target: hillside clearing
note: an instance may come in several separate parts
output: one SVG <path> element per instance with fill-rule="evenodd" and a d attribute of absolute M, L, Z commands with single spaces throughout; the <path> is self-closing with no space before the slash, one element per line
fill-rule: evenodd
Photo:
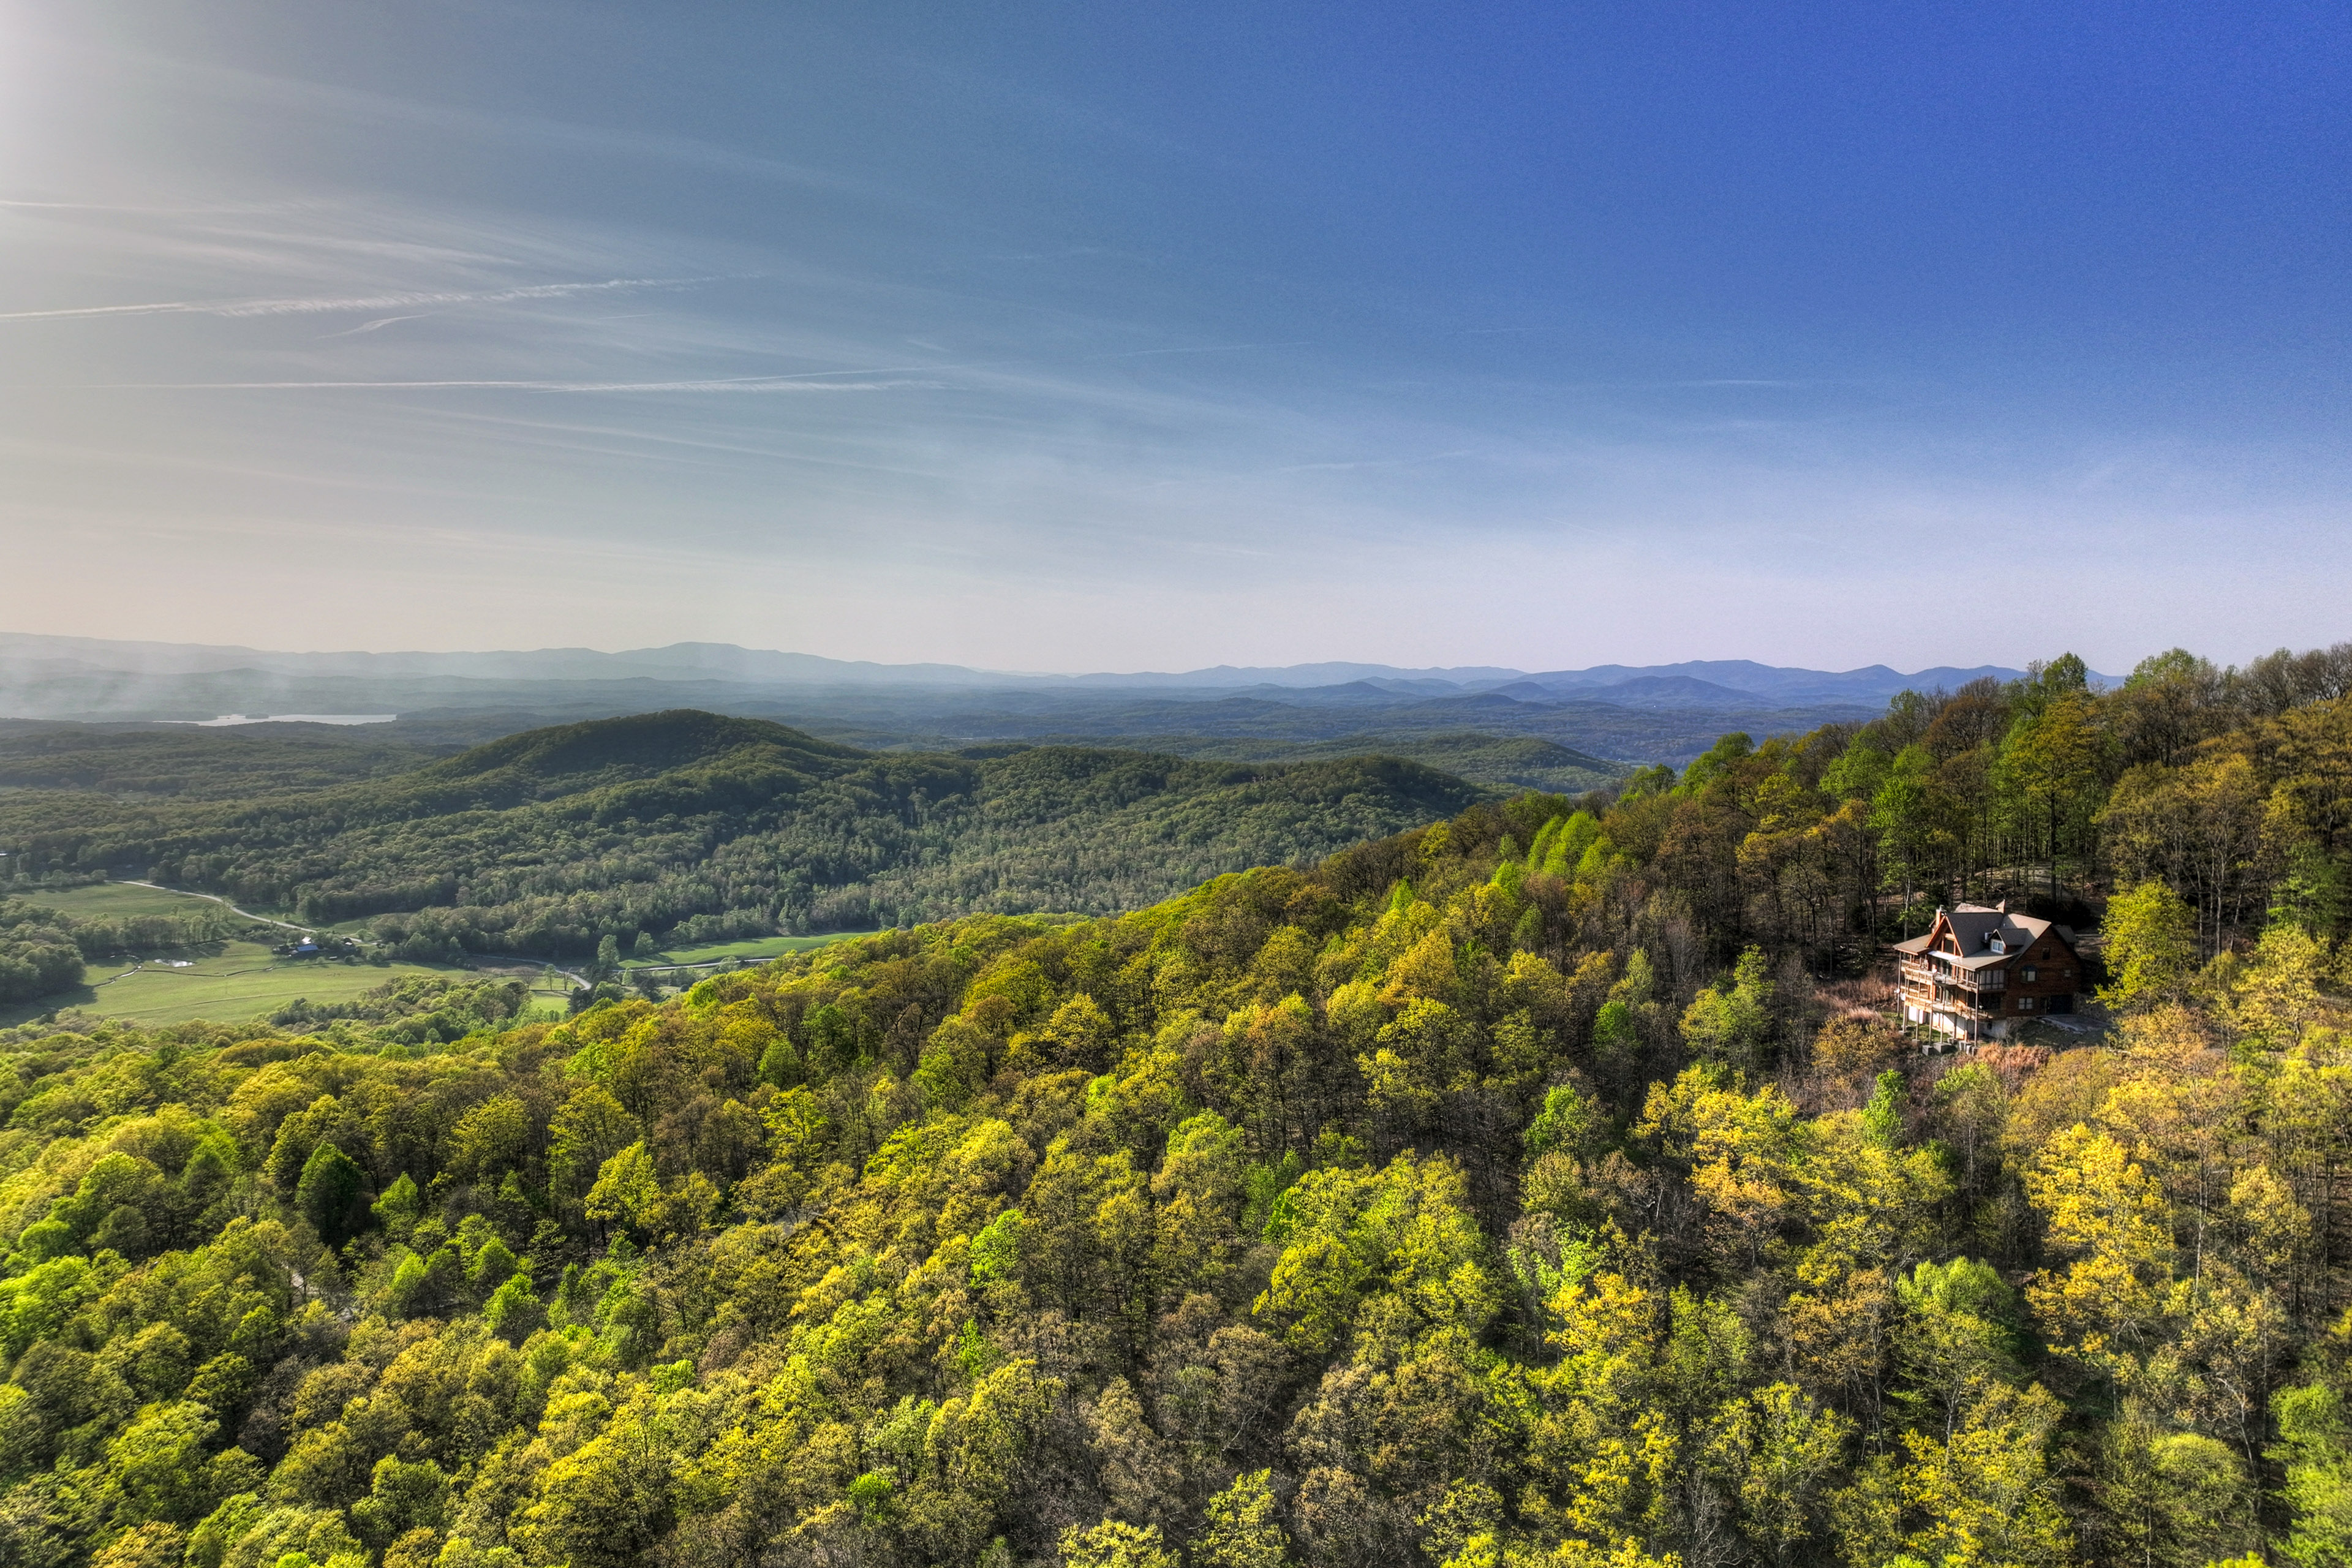
<path fill-rule="evenodd" d="M 135 962 L 92 962 L 84 985 L 33 1001 L 0 1007 L 0 1026 L 16 1024 L 59 1011 L 79 1012 L 149 1026 L 202 1019 L 236 1023 L 258 1019 L 299 998 L 318 1003 L 344 1002 L 406 974 L 456 974 L 467 972 L 450 967 L 403 963 L 378 964 L 279 958 L 259 942 L 232 941 L 187 951 L 142 955 Z"/>

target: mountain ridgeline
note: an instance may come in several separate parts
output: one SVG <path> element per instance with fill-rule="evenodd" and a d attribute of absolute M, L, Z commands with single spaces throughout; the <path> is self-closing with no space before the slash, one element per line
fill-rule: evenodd
<path fill-rule="evenodd" d="M 1685 763 L 1723 732 L 1797 733 L 1827 722 L 1867 720 L 1896 694 L 2019 677 L 2008 668 L 1931 668 L 1906 675 L 1883 666 L 1832 672 L 1725 660 L 1532 672 L 1490 667 L 1410 669 L 1353 663 L 1073 676 L 1019 675 L 938 665 L 876 665 L 699 643 L 608 654 L 580 648 L 499 653 L 299 653 L 0 634 L 0 712 L 77 721 L 205 721 L 224 714 L 400 715 L 399 731 L 478 740 L 530 727 L 679 707 L 772 719 L 824 738 L 877 749 L 954 750 L 990 741 L 1130 746 L 1253 761 L 1304 760 L 1307 755 L 1401 754 L 1490 784 L 1580 791 L 1620 771 L 1598 758 Z M 1470 757 L 1457 742 L 1464 732 L 1552 743 L 1569 755 Z"/>
<path fill-rule="evenodd" d="M 1317 860 L 1342 847 L 1454 814 L 1493 792 L 1411 762 L 1361 757 L 1284 764 L 1218 763 L 1102 748 L 999 746 L 951 753 L 873 752 L 823 742 L 775 723 L 685 710 L 525 731 L 384 778 L 229 800 L 150 800 L 30 789 L 0 795 L 0 839 L 20 878 L 105 870 L 226 895 L 322 925 L 379 916 L 380 935 L 415 957 L 504 951 L 568 956 L 594 951 L 601 937 L 655 932 L 681 941 L 897 925 L 971 911 L 1103 913 L 1146 905 L 1228 869 Z"/>

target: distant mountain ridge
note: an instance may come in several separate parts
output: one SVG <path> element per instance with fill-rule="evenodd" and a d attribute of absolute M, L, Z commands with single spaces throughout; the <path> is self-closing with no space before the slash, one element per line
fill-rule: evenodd
<path fill-rule="evenodd" d="M 992 684 L 1035 678 L 1000 676 L 943 664 L 886 665 L 706 643 L 680 643 L 664 647 L 612 652 L 579 647 L 471 652 L 266 650 L 230 645 L 189 645 L 0 633 L 0 672 L 32 664 L 62 672 L 85 671 L 158 676 L 222 674 L 243 671 L 309 677 L 441 678 L 483 680 L 719 679 L 761 684 Z"/>
<path fill-rule="evenodd" d="M 1648 667 L 1603 666 L 1527 676 L 1523 680 L 1561 695 L 1599 696 L 1640 681 L 1687 681 L 1790 704 L 1838 701 L 1883 702 L 1905 689 L 1955 689 L 1975 679 L 1989 678 L 2004 681 L 2021 678 L 2022 670 L 1990 665 L 1970 668 L 1936 667 L 1905 674 L 1882 664 L 1840 672 L 1767 666 L 1746 660 L 1715 660 Z M 2120 684 L 2117 678 L 2094 674 L 2091 679 L 2098 685 Z"/>
<path fill-rule="evenodd" d="M 2000 666 L 1942 667 L 1905 674 L 1883 665 L 1831 672 L 1730 659 L 1525 672 L 1492 667 L 1412 668 L 1343 662 L 1072 676 L 990 671 L 941 664 L 887 665 L 701 642 L 611 653 L 580 647 L 477 653 L 285 653 L 248 648 L 0 634 L 0 717 L 91 723 L 204 721 L 221 715 L 395 715 L 467 741 L 554 724 L 684 708 L 782 721 L 829 740 L 876 750 L 930 750 L 1083 735 L 1097 744 L 1129 745 L 1182 736 L 1229 756 L 1243 740 L 1317 747 L 1354 735 L 1415 736 L 1419 755 L 1463 755 L 1458 738 L 1430 752 L 1435 736 L 1475 731 L 1497 742 L 1546 741 L 1581 755 L 1580 761 L 1484 749 L 1480 766 L 1505 766 L 1516 781 L 1566 780 L 1597 759 L 1630 763 L 1685 762 L 1733 730 L 1759 738 L 1872 719 L 1903 689 L 1955 689 L 1979 678 L 2011 680 L 2021 672 Z"/>
<path fill-rule="evenodd" d="M 1327 661 L 1282 667 L 1214 667 L 1181 672 L 1097 672 L 1072 675 L 988 670 L 938 663 L 887 664 L 701 642 L 614 652 L 576 647 L 472 652 L 311 652 L 0 633 L 0 691 L 21 683 L 19 677 L 227 675 L 239 672 L 314 678 L 434 679 L 502 682 L 653 680 L 828 687 L 864 685 L 1169 689 L 1330 689 L 1362 683 L 1391 695 L 1431 695 L 1527 687 L 1557 695 L 1638 697 L 1642 682 L 1699 682 L 1743 703 L 1763 697 L 1786 704 L 1832 701 L 1882 702 L 1906 688 L 1954 688 L 1982 676 L 2011 680 L 2023 672 L 2004 667 L 1937 668 L 1905 674 L 1880 664 L 1841 672 L 1769 666 L 1748 660 L 1704 660 L 1645 667 L 1613 665 L 1533 673 L 1497 667 L 1409 668 Z M 1682 707 L 1707 695 L 1692 686 L 1654 689 Z"/>

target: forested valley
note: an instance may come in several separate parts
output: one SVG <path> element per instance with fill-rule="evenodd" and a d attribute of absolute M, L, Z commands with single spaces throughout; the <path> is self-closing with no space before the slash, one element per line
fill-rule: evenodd
<path fill-rule="evenodd" d="M 2007 688 L 1904 700 L 1874 724 L 1717 749 L 1591 795 L 1481 801 L 1321 860 L 1238 871 L 1133 912 L 1074 922 L 984 913 L 865 938 L 569 1017 L 518 1025 L 516 987 L 439 980 L 279 1024 L 26 1026 L 1 1034 L 0 1556 L 12 1563 L 253 1568 L 599 1568 L 627 1563 L 1127 1568 L 1491 1568 L 2337 1563 L 2352 1559 L 2352 1000 L 2342 884 L 2352 798 L 2352 710 L 2335 653 L 2226 671 L 2169 655 L 2104 694 L 2063 659 Z M 2103 924 L 2106 1034 L 1932 1052 L 1864 1005 L 1869 943 L 1958 896 L 2044 897 Z"/>
<path fill-rule="evenodd" d="M 1076 747 L 984 747 L 952 754 L 876 753 L 821 742 L 774 723 L 685 710 L 526 731 L 385 779 L 230 799 L 131 799 L 47 789 L 0 794 L 0 845 L 19 884 L 104 873 L 219 894 L 321 927 L 377 916 L 371 933 L 394 957 L 457 962 L 469 952 L 579 956 L 649 933 L 684 943 L 812 931 L 874 929 L 973 911 L 1106 913 L 1146 905 L 1229 869 L 1318 859 L 1340 847 L 1448 816 L 1495 792 L 1407 761 L 1364 757 L 1283 764 L 1186 762 L 1162 754 Z"/>

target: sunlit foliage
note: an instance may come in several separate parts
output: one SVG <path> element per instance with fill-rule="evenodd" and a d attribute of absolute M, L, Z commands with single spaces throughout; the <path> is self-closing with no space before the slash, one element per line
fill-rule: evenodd
<path fill-rule="evenodd" d="M 1297 868 L 1247 871 L 1123 917 L 1078 922 L 982 916 L 860 940 L 569 1018 L 518 1025 L 491 991 L 421 998 L 458 1029 L 403 1032 L 410 1015 L 250 1026 L 1 1034 L 0 1552 L 9 1562 L 483 1568 L 658 1564 L 1480 1565 L 2011 1564 L 2340 1562 L 2352 1533 L 2352 1066 L 2341 934 L 2285 907 L 2252 939 L 2126 1005 L 2104 1043 L 1925 1056 L 1885 1022 L 1832 1005 L 1798 924 L 1702 909 L 1700 889 L 1752 895 L 1756 835 L 1867 832 L 1785 745 L 1738 743 L 1613 797 L 1523 797 Z"/>

